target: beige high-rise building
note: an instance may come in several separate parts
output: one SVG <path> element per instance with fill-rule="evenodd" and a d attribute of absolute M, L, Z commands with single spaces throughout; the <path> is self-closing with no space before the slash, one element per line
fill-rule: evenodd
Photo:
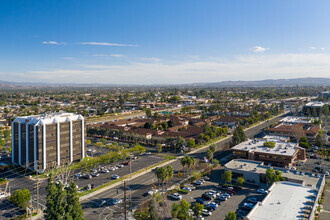
<path fill-rule="evenodd" d="M 84 158 L 86 154 L 85 145 L 86 147 L 86 125 L 83 116 L 70 113 L 57 113 L 53 114 L 34 116 L 17 117 L 12 123 L 12 163 L 34 170 L 38 168 L 39 172 L 42 172 L 48 168 L 53 168 L 62 165 L 69 164 L 74 161 L 78 161 Z"/>

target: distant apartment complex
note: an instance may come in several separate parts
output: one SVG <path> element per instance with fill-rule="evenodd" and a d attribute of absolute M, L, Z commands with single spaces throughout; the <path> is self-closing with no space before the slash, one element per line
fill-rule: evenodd
<path fill-rule="evenodd" d="M 72 113 L 57 113 L 57 114 L 17 117 L 12 123 L 12 162 L 23 167 L 35 170 L 43 171 L 50 168 L 66 164 L 83 159 L 86 154 L 85 148 L 86 136 L 86 127 L 84 119 L 81 115 L 76 115 Z"/>
<path fill-rule="evenodd" d="M 250 140 L 241 143 L 235 146 L 231 149 L 234 155 L 238 158 L 261 161 L 277 166 L 283 167 L 288 166 L 292 166 L 295 160 L 299 159 L 300 160 L 306 160 L 306 152 L 304 148 L 299 147 L 297 143 L 283 142 L 275 142 L 275 148 L 264 147 L 263 145 L 267 140 L 260 140 L 256 139 L 254 140 Z"/>

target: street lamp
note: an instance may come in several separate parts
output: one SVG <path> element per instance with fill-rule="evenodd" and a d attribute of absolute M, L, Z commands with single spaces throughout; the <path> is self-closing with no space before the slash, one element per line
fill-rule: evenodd
<path fill-rule="evenodd" d="M 109 207 L 105 207 L 105 209 L 103 209 L 99 215 L 99 220 L 101 220 L 101 214 L 107 209 L 111 209 Z"/>

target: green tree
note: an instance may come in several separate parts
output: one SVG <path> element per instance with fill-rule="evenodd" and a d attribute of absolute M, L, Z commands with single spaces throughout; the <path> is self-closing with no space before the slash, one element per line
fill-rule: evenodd
<path fill-rule="evenodd" d="M 266 179 L 268 184 L 270 185 L 274 183 L 274 182 L 283 181 L 284 179 L 281 174 L 280 171 L 276 170 L 275 172 L 272 168 L 270 168 L 266 170 Z"/>
<path fill-rule="evenodd" d="M 172 205 L 171 214 L 174 220 L 176 219 L 180 211 L 180 205 L 176 203 L 173 203 Z"/>
<path fill-rule="evenodd" d="M 187 147 L 190 148 L 194 148 L 195 146 L 195 140 L 193 139 L 189 139 L 187 142 Z"/>
<path fill-rule="evenodd" d="M 10 202 L 18 206 L 19 207 L 23 208 L 30 199 L 31 201 L 31 195 L 28 189 L 24 189 L 24 190 L 19 189 L 15 191 L 14 191 L 9 198 L 9 202 Z"/>
<path fill-rule="evenodd" d="M 156 144 L 156 148 L 158 153 L 161 153 L 162 151 L 162 145 L 160 144 Z"/>
<path fill-rule="evenodd" d="M 104 146 L 107 142 L 107 140 L 105 138 L 101 138 L 100 140 L 103 144 Z"/>
<path fill-rule="evenodd" d="M 236 181 L 236 185 L 241 186 L 243 185 L 244 181 L 245 181 L 243 177 L 238 177 Z"/>
<path fill-rule="evenodd" d="M 299 142 L 299 146 L 304 148 L 307 149 L 311 146 L 310 145 L 306 137 L 304 136 L 300 138 Z"/>
<path fill-rule="evenodd" d="M 230 171 L 225 171 L 222 175 L 221 177 L 223 182 L 226 183 L 230 183 L 232 180 L 232 172 Z"/>
<path fill-rule="evenodd" d="M 323 146 L 323 132 L 324 131 L 320 130 L 317 135 L 315 139 L 315 142 L 316 146 L 320 147 L 321 149 Z"/>
<path fill-rule="evenodd" d="M 206 157 L 210 162 L 212 160 L 213 156 L 213 152 L 209 149 L 207 149 L 206 153 Z"/>
<path fill-rule="evenodd" d="M 152 116 L 152 112 L 151 109 L 147 108 L 149 109 L 146 109 L 146 115 L 147 117 L 151 117 Z"/>
<path fill-rule="evenodd" d="M 174 175 L 174 171 L 172 166 L 170 165 L 169 164 L 166 168 L 167 176 L 167 180 L 170 180 L 171 183 L 171 179 L 172 179 Z"/>
<path fill-rule="evenodd" d="M 236 215 L 233 211 L 229 211 L 225 217 L 225 220 L 236 220 Z"/>
<path fill-rule="evenodd" d="M 159 219 L 158 212 L 157 202 L 155 197 L 152 197 L 149 203 L 149 211 L 148 209 L 149 215 L 149 219 L 151 220 L 155 220 Z"/>
<path fill-rule="evenodd" d="M 202 212 L 202 211 L 204 208 L 204 206 L 203 205 L 199 203 L 195 203 L 195 204 L 192 209 L 194 213 L 194 216 L 199 217 L 201 216 Z"/>
<path fill-rule="evenodd" d="M 57 192 L 57 189 L 55 183 L 54 183 L 52 175 L 51 174 L 48 180 L 48 184 L 46 190 L 47 190 L 46 207 L 47 207 L 45 215 L 45 219 L 49 220 L 54 219 L 55 219 L 56 215 L 56 208 L 57 208 L 55 203 L 55 199 L 54 199 Z"/>
<path fill-rule="evenodd" d="M 74 181 L 71 181 L 69 187 L 67 191 L 67 204 L 66 209 L 67 219 L 71 217 L 72 220 L 84 220 L 83 213 L 80 202 L 79 201 L 79 197 L 77 193 L 77 190 L 76 185 Z M 68 217 L 69 215 L 70 217 Z"/>
<path fill-rule="evenodd" d="M 216 159 L 212 159 L 211 163 L 215 166 L 213 167 L 217 167 L 219 165 L 219 161 Z"/>
<path fill-rule="evenodd" d="M 212 144 L 209 148 L 213 154 L 214 152 L 215 154 L 216 149 L 216 145 L 214 144 Z"/>

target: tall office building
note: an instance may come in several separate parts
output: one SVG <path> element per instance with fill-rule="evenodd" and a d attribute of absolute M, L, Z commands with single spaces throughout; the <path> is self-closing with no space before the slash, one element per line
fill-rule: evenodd
<path fill-rule="evenodd" d="M 85 148 L 86 136 L 86 126 L 83 116 L 70 113 L 57 113 L 55 114 L 51 114 L 35 116 L 26 116 L 16 118 L 12 123 L 12 162 L 18 165 L 42 172 L 48 168 L 52 168 L 70 163 L 73 161 L 78 161 L 84 158 L 86 154 Z"/>

